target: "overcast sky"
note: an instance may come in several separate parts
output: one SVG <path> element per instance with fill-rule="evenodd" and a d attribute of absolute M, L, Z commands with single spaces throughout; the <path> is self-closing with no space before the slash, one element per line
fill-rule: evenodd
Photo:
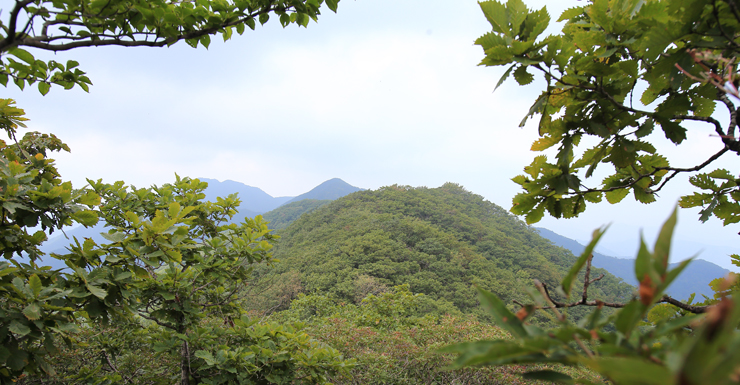
<path fill-rule="evenodd" d="M 183 43 L 169 48 L 103 48 L 81 49 L 55 55 L 56 60 L 76 59 L 94 83 L 90 91 L 54 89 L 44 98 L 34 90 L 4 89 L 26 111 L 32 130 L 54 133 L 70 145 L 73 153 L 56 157 L 63 176 L 81 188 L 87 179 L 121 180 L 140 187 L 172 181 L 175 175 L 239 181 L 262 189 L 273 196 L 296 196 L 336 176 L 353 185 L 372 189 L 391 184 L 436 187 L 452 181 L 508 209 L 519 187 L 511 181 L 537 155 L 528 150 L 537 133 L 533 122 L 523 129 L 516 127 L 543 86 L 541 81 L 521 88 L 512 79 L 493 94 L 492 90 L 505 68 L 477 67 L 484 54 L 473 40 L 491 29 L 474 0 L 342 0 L 337 15 L 328 11 L 306 29 L 291 26 L 283 30 L 275 19 L 224 44 L 216 38 L 209 49 L 193 49 Z M 594 204 L 579 219 L 557 220 L 548 217 L 538 224 L 573 239 L 588 240 L 594 228 L 613 223 L 602 244 L 605 252 L 618 256 L 634 256 L 641 228 L 651 240 L 682 194 L 690 190 L 686 178 L 677 178 L 673 188 L 662 193 L 658 204 L 641 205 L 628 196 L 620 205 Z M 729 254 L 738 240 L 738 226 L 723 227 L 716 218 L 700 225 L 697 210 L 681 210 L 674 259 L 683 259 L 705 249 L 700 257 L 729 268 Z M 709 127 L 697 126 L 690 131 L 686 146 L 669 146 L 661 135 L 651 137 L 678 166 L 692 166 L 720 149 Z M 551 1 L 546 4 L 554 21 L 565 8 L 584 4 L 577 1 Z M 737 157 L 724 159 L 722 166 L 737 170 Z M 546 2 L 525 0 L 530 7 L 541 8 Z"/>

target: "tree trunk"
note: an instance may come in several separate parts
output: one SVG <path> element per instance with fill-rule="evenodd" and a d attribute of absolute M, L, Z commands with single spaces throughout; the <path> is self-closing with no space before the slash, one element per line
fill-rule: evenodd
<path fill-rule="evenodd" d="M 189 351 L 188 347 L 187 342 L 183 342 L 181 349 L 181 380 L 180 385 L 189 385 L 189 379 L 190 375 L 189 370 Z"/>

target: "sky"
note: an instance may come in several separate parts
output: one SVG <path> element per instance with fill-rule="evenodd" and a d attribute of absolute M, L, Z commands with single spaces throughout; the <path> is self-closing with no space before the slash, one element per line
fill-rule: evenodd
<path fill-rule="evenodd" d="M 172 182 L 175 175 L 237 181 L 260 188 L 272 196 L 296 196 L 335 176 L 355 186 L 372 189 L 392 184 L 435 187 L 451 181 L 507 209 L 520 188 L 509 179 L 519 174 L 536 154 L 528 150 L 537 136 L 536 123 L 531 120 L 523 129 L 517 126 L 544 85 L 542 79 L 522 88 L 512 79 L 492 92 L 505 68 L 477 66 L 484 54 L 473 41 L 491 29 L 475 0 L 341 0 L 337 15 L 326 9 L 318 21 L 303 29 L 292 25 L 284 29 L 275 20 L 224 43 L 217 37 L 208 49 L 193 49 L 183 43 L 167 48 L 88 48 L 53 54 L 35 51 L 37 58 L 53 58 L 58 61 L 77 60 L 94 83 L 89 92 L 54 88 L 46 97 L 31 89 L 6 88 L 3 92 L 27 112 L 30 130 L 54 133 L 72 148 L 72 153 L 55 157 L 63 177 L 81 188 L 87 178 L 124 182 L 139 187 Z M 686 177 L 677 177 L 671 187 L 662 193 L 657 204 L 643 205 L 628 197 L 619 205 L 593 204 L 579 218 L 566 220 L 547 217 L 536 225 L 586 243 L 594 229 L 611 224 L 600 246 L 605 254 L 628 257 L 635 256 L 641 232 L 650 245 L 680 196 L 692 191 Z M 737 252 L 738 225 L 725 227 L 715 218 L 701 225 L 697 210 L 680 210 L 672 257 L 675 262 L 695 255 L 735 271 L 726 255 Z M 672 146 L 661 135 L 650 137 L 677 166 L 693 166 L 720 149 L 710 127 L 692 126 L 686 145 Z M 525 1 L 531 9 L 546 6 L 554 22 L 565 8 L 584 4 L 579 1 Z M 717 166 L 737 170 L 737 157 L 724 159 Z M 548 32 L 557 33 L 555 22 Z"/>

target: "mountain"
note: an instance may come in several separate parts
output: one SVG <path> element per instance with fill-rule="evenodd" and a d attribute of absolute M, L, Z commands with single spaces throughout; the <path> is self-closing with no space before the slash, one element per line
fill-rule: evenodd
<path fill-rule="evenodd" d="M 314 196 L 324 197 L 322 199 L 333 199 L 361 189 L 351 186 L 340 179 L 336 178 L 325 182 L 298 197 L 273 197 L 262 190 L 242 183 L 229 180 L 222 182 L 214 179 L 204 178 L 197 178 L 208 183 L 208 187 L 205 191 L 207 201 L 216 201 L 217 197 L 224 197 L 236 192 L 242 202 L 239 208 L 239 212 L 234 216 L 233 221 L 240 222 L 246 217 L 252 217 L 273 210 L 290 201 L 299 203 L 296 198 L 304 196 L 310 198 Z M 102 224 L 89 228 L 79 226 L 65 229 L 64 233 L 56 232 L 41 246 L 41 250 L 46 253 L 66 253 L 66 247 L 70 245 L 74 236 L 81 242 L 86 238 L 91 238 L 100 244 L 105 242 L 100 233 L 105 231 Z M 46 255 L 42 260 L 44 264 L 57 268 L 66 268 L 65 264 Z M 276 223 L 280 223 L 281 219 L 276 219 Z M 296 219 L 291 217 L 290 221 Z"/>
<path fill-rule="evenodd" d="M 245 301 L 262 309 L 278 309 L 299 293 L 321 293 L 346 303 L 356 302 L 369 293 L 381 292 L 397 285 L 408 284 L 413 292 L 426 294 L 429 309 L 438 312 L 457 312 L 481 314 L 476 286 L 492 291 L 507 302 L 529 300 L 526 290 L 533 287 L 533 279 L 538 279 L 554 289 L 576 259 L 571 252 L 553 244 L 506 210 L 457 185 L 448 183 L 438 188 L 391 186 L 372 191 L 359 191 L 305 212 L 283 229 L 276 232 L 281 238 L 274 250 L 274 257 L 281 261 L 272 268 L 257 269 L 256 274 L 260 280 L 255 286 L 256 298 Z M 596 269 L 607 276 L 589 289 L 593 297 L 608 301 L 626 301 L 635 290 L 604 270 Z M 579 314 L 580 308 L 569 309 L 572 314 Z"/>
<path fill-rule="evenodd" d="M 269 228 L 278 230 L 286 227 L 300 217 L 302 214 L 310 212 L 332 201 L 330 200 L 304 199 L 299 201 L 288 203 L 264 214 L 263 213 L 263 218 L 269 222 Z"/>
<path fill-rule="evenodd" d="M 702 300 L 701 295 L 705 295 L 711 298 L 714 293 L 708 285 L 714 279 L 727 276 L 730 271 L 710 262 L 696 258 L 686 269 L 667 289 L 667 293 L 674 298 L 685 300 L 693 293 L 697 293 L 697 300 Z M 619 258 L 608 256 L 594 252 L 593 266 L 605 269 L 616 276 L 621 278 L 627 283 L 634 286 L 638 285 L 634 271 L 634 259 Z M 544 228 L 537 228 L 540 234 L 558 246 L 568 249 L 576 255 L 580 255 L 586 247 L 576 241 L 562 236 Z M 675 268 L 678 264 L 669 264 L 670 268 Z"/>
<path fill-rule="evenodd" d="M 300 195 L 289 200 L 285 203 L 297 202 L 305 199 L 328 200 L 334 200 L 357 191 L 362 191 L 363 189 L 350 185 L 339 178 L 333 178 L 322 183 L 308 192 Z"/>
<path fill-rule="evenodd" d="M 215 179 L 201 178 L 197 178 L 208 183 L 208 187 L 205 191 L 207 201 L 214 201 L 219 197 L 224 197 L 236 192 L 242 201 L 239 212 L 248 212 L 247 215 L 251 217 L 274 209 L 293 199 L 293 197 L 273 197 L 268 194 L 259 188 L 230 180 L 221 182 Z"/>

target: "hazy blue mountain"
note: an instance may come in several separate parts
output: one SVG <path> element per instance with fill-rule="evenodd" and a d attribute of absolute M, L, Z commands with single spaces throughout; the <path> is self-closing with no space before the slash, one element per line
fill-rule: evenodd
<path fill-rule="evenodd" d="M 667 293 L 676 299 L 686 299 L 693 293 L 697 293 L 697 300 L 702 300 L 701 294 L 711 297 L 714 292 L 708 287 L 710 280 L 726 276 L 730 271 L 710 262 L 700 259 L 695 259 L 677 279 L 668 288 Z M 594 267 L 603 268 L 633 286 L 637 286 L 634 270 L 634 259 L 620 258 L 608 256 L 595 252 L 593 262 Z M 548 239 L 556 245 L 569 250 L 576 255 L 580 255 L 586 247 L 576 241 L 557 234 L 550 230 L 542 228 L 536 228 L 544 238 Z M 670 268 L 675 268 L 677 264 L 670 264 Z"/>
<path fill-rule="evenodd" d="M 224 197 L 233 193 L 237 193 L 242 202 L 239 209 L 240 213 L 243 213 L 250 217 L 270 211 L 291 200 L 294 197 L 273 197 L 268 194 L 259 188 L 246 185 L 242 183 L 230 180 L 219 182 L 218 180 L 205 178 L 197 178 L 208 183 L 208 187 L 205 192 L 207 201 L 216 201 L 217 197 Z"/>
<path fill-rule="evenodd" d="M 364 189 L 353 186 L 338 178 L 334 178 L 322 183 L 308 192 L 300 195 L 291 199 L 285 203 L 297 202 L 305 199 L 328 200 L 334 200 L 354 192 L 364 190 Z"/>
<path fill-rule="evenodd" d="M 238 212 L 232 220 L 239 223 L 246 217 L 251 217 L 271 211 L 289 202 L 297 202 L 304 199 L 315 199 L 332 200 L 362 189 L 350 185 L 338 178 L 332 179 L 321 184 L 308 192 L 297 197 L 273 197 L 259 188 L 229 180 L 221 182 L 215 179 L 203 178 L 197 178 L 208 183 L 208 187 L 205 191 L 207 201 L 216 201 L 217 197 L 224 197 L 236 192 L 242 201 Z M 46 253 L 66 253 L 66 247 L 70 245 L 75 237 L 81 242 L 86 238 L 93 238 L 97 243 L 105 242 L 100 233 L 106 231 L 102 224 L 91 228 L 81 226 L 65 230 L 66 236 L 62 232 L 58 232 L 40 247 Z M 65 268 L 64 264 L 57 260 L 50 257 L 44 257 L 43 265 L 49 265 L 55 268 Z"/>

